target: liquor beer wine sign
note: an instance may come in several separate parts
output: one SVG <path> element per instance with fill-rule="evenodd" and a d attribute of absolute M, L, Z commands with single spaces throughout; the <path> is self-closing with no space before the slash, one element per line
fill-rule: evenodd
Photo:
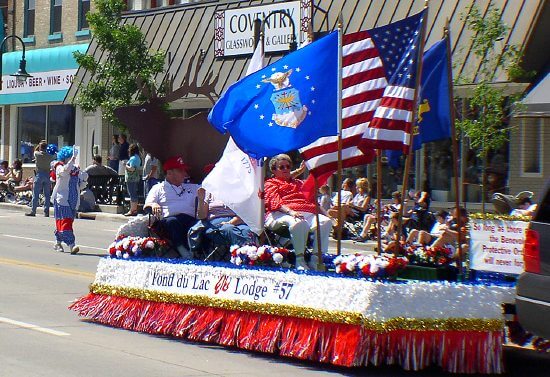
<path fill-rule="evenodd" d="M 254 20 L 259 19 L 263 22 L 271 12 L 284 12 L 284 14 L 276 13 L 267 18 L 264 24 L 264 49 L 265 53 L 288 51 L 289 45 L 293 40 L 292 31 L 293 33 L 292 22 L 295 27 L 295 39 L 299 47 L 307 38 L 308 26 L 311 22 L 312 8 L 311 0 L 283 2 L 254 7 L 230 9 L 216 12 L 215 19 L 215 57 L 222 57 L 252 54 L 254 49 Z"/>

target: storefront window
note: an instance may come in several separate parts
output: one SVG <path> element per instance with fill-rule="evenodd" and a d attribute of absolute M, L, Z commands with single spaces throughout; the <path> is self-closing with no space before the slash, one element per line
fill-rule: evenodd
<path fill-rule="evenodd" d="M 75 114 L 74 107 L 67 105 L 54 105 L 50 106 L 31 106 L 18 108 L 18 128 L 19 152 L 18 157 L 25 163 L 31 163 L 33 156 L 33 150 L 35 145 L 42 139 L 46 139 L 48 143 L 53 143 L 60 147 L 74 144 Z"/>
<path fill-rule="evenodd" d="M 47 142 L 59 145 L 70 145 L 74 144 L 75 113 L 74 107 L 65 105 L 54 105 L 49 107 L 48 105 Z"/>
<path fill-rule="evenodd" d="M 33 155 L 33 148 L 38 142 L 44 138 L 46 126 L 45 124 L 46 116 L 46 106 L 33 106 L 29 107 L 23 107 L 19 108 L 18 124 L 19 140 L 20 144 L 19 149 L 19 157 L 24 163 L 31 162 Z"/>

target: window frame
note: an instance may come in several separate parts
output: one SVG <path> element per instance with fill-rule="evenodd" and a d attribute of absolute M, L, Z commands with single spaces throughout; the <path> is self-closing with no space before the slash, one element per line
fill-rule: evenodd
<path fill-rule="evenodd" d="M 78 21 L 77 30 L 80 31 L 89 30 L 89 24 L 85 27 L 83 26 L 85 22 L 87 25 L 87 21 L 85 17 L 86 15 L 87 14 L 83 14 L 83 3 L 86 2 L 88 3 L 88 13 L 91 9 L 91 0 L 78 0 Z"/>
<path fill-rule="evenodd" d="M 520 177 L 525 178 L 540 178 L 544 177 L 544 126 L 543 118 L 539 117 L 530 117 L 526 118 L 521 118 L 520 125 Z M 538 145 L 539 155 L 538 162 L 540 170 L 538 173 L 528 172 L 525 171 L 526 167 L 526 158 L 525 154 L 528 141 L 526 141 L 526 137 L 525 132 L 527 127 L 531 127 L 534 125 L 527 125 L 527 120 L 533 121 L 531 120 L 536 119 L 536 125 L 538 128 L 538 137 L 536 137 Z"/>
<path fill-rule="evenodd" d="M 62 5 L 63 0 L 51 0 L 50 7 L 50 35 L 61 34 L 62 32 L 63 7 L 63 3 Z M 59 30 L 54 30 L 55 28 L 56 20 L 55 15 L 56 7 L 60 7 L 59 14 Z M 60 5 L 56 6 L 54 2 L 59 1 Z"/>
<path fill-rule="evenodd" d="M 33 15 L 33 22 L 32 33 L 29 33 L 29 12 L 32 10 L 29 7 L 30 0 L 25 0 L 24 4 L 23 19 L 23 37 L 25 38 L 29 37 L 34 36 L 35 31 L 35 27 L 36 5 L 36 0 L 34 0 L 34 8 L 32 9 Z"/>

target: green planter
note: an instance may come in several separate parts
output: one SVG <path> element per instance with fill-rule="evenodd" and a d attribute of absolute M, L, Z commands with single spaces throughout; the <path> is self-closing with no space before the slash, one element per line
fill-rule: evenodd
<path fill-rule="evenodd" d="M 456 269 L 448 266 L 438 267 L 431 267 L 412 265 L 408 265 L 406 268 L 398 273 L 398 278 L 410 280 L 422 280 L 424 281 L 439 280 L 456 281 L 457 276 Z"/>

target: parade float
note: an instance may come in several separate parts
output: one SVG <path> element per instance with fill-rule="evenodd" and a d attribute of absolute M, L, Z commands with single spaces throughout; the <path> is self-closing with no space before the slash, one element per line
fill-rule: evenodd
<path fill-rule="evenodd" d="M 155 257 L 166 245 L 155 237 L 121 236 L 109 246 L 109 256 L 100 260 L 89 294 L 77 300 L 69 307 L 81 316 L 96 322 L 133 331 L 162 335 L 341 366 L 398 365 L 407 370 L 418 370 L 434 365 L 453 373 L 503 373 L 503 345 L 505 341 L 505 321 L 502 304 L 514 302 L 514 283 L 498 279 L 460 282 L 407 280 L 400 278 L 408 266 L 419 263 L 425 266 L 430 258 L 430 251 L 409 251 L 409 255 L 397 257 L 392 254 L 323 256 L 326 272 L 302 271 L 287 268 L 292 258 L 292 250 L 266 246 L 231 247 L 231 262 L 182 261 Z M 431 250 L 438 263 L 446 263 L 443 250 Z"/>

